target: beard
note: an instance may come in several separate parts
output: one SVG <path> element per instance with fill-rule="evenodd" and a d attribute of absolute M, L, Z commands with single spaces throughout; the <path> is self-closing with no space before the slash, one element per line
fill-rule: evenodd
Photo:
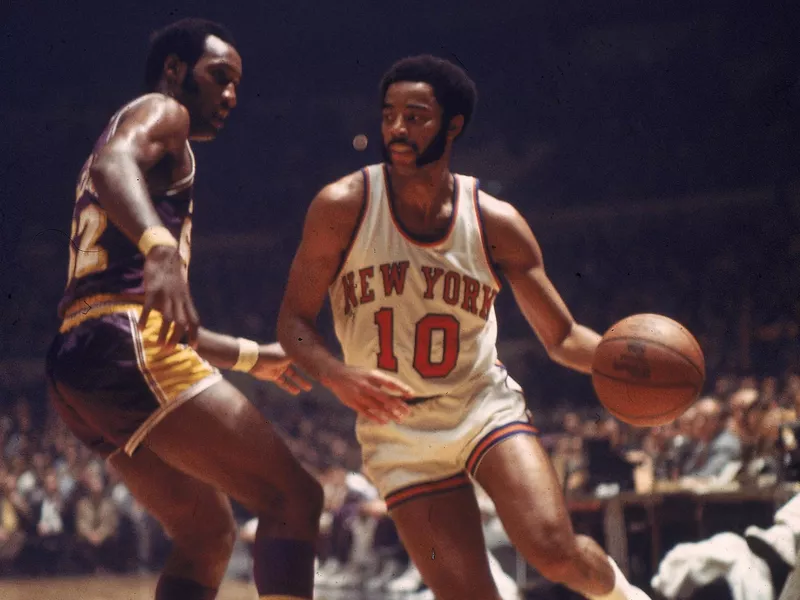
<path fill-rule="evenodd" d="M 422 167 L 437 161 L 442 157 L 446 150 L 447 146 L 447 133 L 450 121 L 450 117 L 444 117 L 439 131 L 428 146 L 421 152 L 419 152 L 417 146 L 406 140 L 398 139 L 393 140 L 387 145 L 382 146 L 383 161 L 391 165 L 392 161 L 389 147 L 395 143 L 402 143 L 411 147 L 417 156 L 415 162 L 417 167 Z"/>

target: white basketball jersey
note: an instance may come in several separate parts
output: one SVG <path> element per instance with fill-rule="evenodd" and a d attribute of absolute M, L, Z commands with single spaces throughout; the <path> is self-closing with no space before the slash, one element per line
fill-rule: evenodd
<path fill-rule="evenodd" d="M 496 341 L 497 327 L 493 301 L 501 288 L 488 258 L 478 204 L 478 181 L 470 176 L 455 175 L 453 214 L 449 230 L 441 240 L 431 243 L 418 241 L 405 231 L 393 214 L 388 188 L 388 175 L 383 165 L 379 164 L 362 169 L 365 180 L 365 205 L 350 248 L 338 275 L 329 289 L 336 334 L 342 347 L 346 364 L 371 369 L 379 369 L 396 376 L 414 390 L 415 395 L 423 397 L 449 394 L 464 397 L 485 385 L 497 360 Z"/>

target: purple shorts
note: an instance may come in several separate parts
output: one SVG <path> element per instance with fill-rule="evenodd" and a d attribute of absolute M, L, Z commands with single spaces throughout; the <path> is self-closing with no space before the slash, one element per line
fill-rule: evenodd
<path fill-rule="evenodd" d="M 78 439 L 100 455 L 107 456 L 120 449 L 131 455 L 146 436 L 167 414 L 221 379 L 220 372 L 204 360 L 190 346 L 178 345 L 174 350 L 163 352 L 157 341 L 162 319 L 160 314 L 152 312 L 143 332 L 136 326 L 142 307 L 133 305 L 106 308 L 105 314 L 80 314 L 66 317 L 59 333 L 52 342 L 46 361 L 47 382 L 51 400 L 64 421 Z"/>

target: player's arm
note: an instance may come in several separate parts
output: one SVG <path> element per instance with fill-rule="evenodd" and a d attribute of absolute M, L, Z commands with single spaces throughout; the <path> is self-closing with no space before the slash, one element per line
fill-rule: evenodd
<path fill-rule="evenodd" d="M 344 365 L 326 348 L 315 323 L 326 297 L 328 288 L 336 274 L 357 224 L 363 199 L 358 196 L 357 184 L 353 181 L 339 181 L 323 189 L 312 202 L 307 213 L 300 244 L 292 263 L 278 319 L 278 340 L 303 369 L 324 385 Z"/>
<path fill-rule="evenodd" d="M 553 360 L 563 365 L 584 373 L 590 373 L 593 356 L 601 336 L 589 328 L 576 323 L 568 308 L 545 272 L 541 249 L 526 220 L 509 204 L 481 193 L 481 207 L 493 262 L 497 265 L 509 283 L 519 308 Z"/>
<path fill-rule="evenodd" d="M 163 225 L 153 205 L 147 186 L 147 173 L 164 159 L 171 158 L 177 161 L 183 156 L 189 132 L 189 112 L 176 101 L 164 96 L 154 95 L 127 112 L 112 136 L 95 157 L 91 166 L 90 175 L 101 205 L 113 223 L 135 244 L 139 243 L 143 233 L 149 228 Z"/>
<path fill-rule="evenodd" d="M 221 369 L 245 372 L 260 380 L 270 381 L 292 394 L 297 394 L 311 389 L 311 383 L 294 369 L 289 358 L 279 343 L 259 344 L 253 341 L 211 331 L 204 328 L 199 328 L 196 352 L 211 364 Z"/>
<path fill-rule="evenodd" d="M 313 201 L 308 210 L 301 241 L 292 263 L 278 319 L 278 340 L 288 354 L 302 369 L 334 392 L 344 404 L 372 419 L 384 422 L 407 412 L 407 407 L 398 396 L 407 396 L 412 393 L 403 384 L 380 372 L 363 370 L 347 367 L 328 350 L 317 329 L 316 322 L 331 283 L 336 275 L 355 231 L 364 200 L 364 188 L 361 174 L 354 174 L 324 188 Z"/>
<path fill-rule="evenodd" d="M 176 240 L 164 227 L 153 205 L 147 186 L 147 172 L 164 160 L 180 161 L 184 154 L 189 132 L 189 116 L 187 110 L 173 99 L 164 96 L 152 95 L 127 113 L 106 145 L 99 151 L 92 164 L 90 174 L 101 205 L 111 220 L 140 250 L 146 259 L 144 269 L 145 300 L 139 323 L 140 327 L 145 327 L 151 310 L 155 309 L 162 314 L 163 322 L 158 341 L 173 347 L 187 332 L 189 344 L 196 345 L 199 319 L 186 282 Z"/>

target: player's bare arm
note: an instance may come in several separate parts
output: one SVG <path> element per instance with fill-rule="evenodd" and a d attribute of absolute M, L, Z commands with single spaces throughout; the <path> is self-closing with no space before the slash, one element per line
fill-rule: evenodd
<path fill-rule="evenodd" d="M 600 340 L 600 335 L 588 328 L 576 323 L 568 308 L 545 271 L 541 249 L 527 222 L 514 207 L 481 192 L 480 200 L 490 251 L 493 259 L 510 284 L 518 306 L 552 359 L 560 364 L 584 373 L 590 373 L 593 355 Z"/>
<path fill-rule="evenodd" d="M 130 109 L 123 117 L 114 134 L 93 160 L 91 168 L 91 176 L 101 204 L 111 220 L 134 244 L 138 243 L 143 232 L 150 227 L 163 225 L 153 206 L 148 188 L 148 175 L 151 170 L 165 160 L 179 164 L 183 162 L 189 131 L 189 114 L 185 107 L 167 96 L 152 94 Z"/>
<path fill-rule="evenodd" d="M 247 341 L 232 336 L 211 331 L 200 327 L 198 334 L 197 352 L 204 359 L 216 367 L 223 369 L 245 370 L 256 379 L 272 382 L 295 396 L 302 391 L 309 391 L 312 386 L 310 382 L 294 368 L 290 359 L 280 344 L 276 342 L 268 344 L 258 344 L 253 348 L 254 354 L 252 360 L 256 361 L 251 365 L 242 365 L 242 343 Z"/>
<path fill-rule="evenodd" d="M 155 240 L 146 254 L 144 273 L 146 297 L 140 321 L 141 327 L 145 324 L 152 309 L 160 310 L 165 320 L 158 340 L 173 347 L 186 331 L 190 345 L 196 345 L 199 318 L 183 276 L 183 269 L 176 242 L 163 234 L 162 224 L 152 203 L 148 189 L 148 176 L 155 167 L 163 162 L 171 165 L 184 163 L 190 122 L 187 110 L 175 100 L 161 95 L 151 95 L 134 107 L 125 116 L 112 137 L 94 159 L 91 169 L 91 176 L 101 205 L 113 223 L 134 243 L 141 246 L 144 232 L 162 232 L 161 239 Z M 171 336 L 167 337 L 173 324 Z"/>
<path fill-rule="evenodd" d="M 317 329 L 316 322 L 330 285 L 336 275 L 354 233 L 364 201 L 364 185 L 361 173 L 354 173 L 324 188 L 313 201 L 308 210 L 301 241 L 291 267 L 278 319 L 278 340 L 289 355 L 301 368 L 334 392 L 344 404 L 367 417 L 380 422 L 396 419 L 407 413 L 408 408 L 401 398 L 412 394 L 403 384 L 378 371 L 366 371 L 346 366 L 327 349 Z"/>

